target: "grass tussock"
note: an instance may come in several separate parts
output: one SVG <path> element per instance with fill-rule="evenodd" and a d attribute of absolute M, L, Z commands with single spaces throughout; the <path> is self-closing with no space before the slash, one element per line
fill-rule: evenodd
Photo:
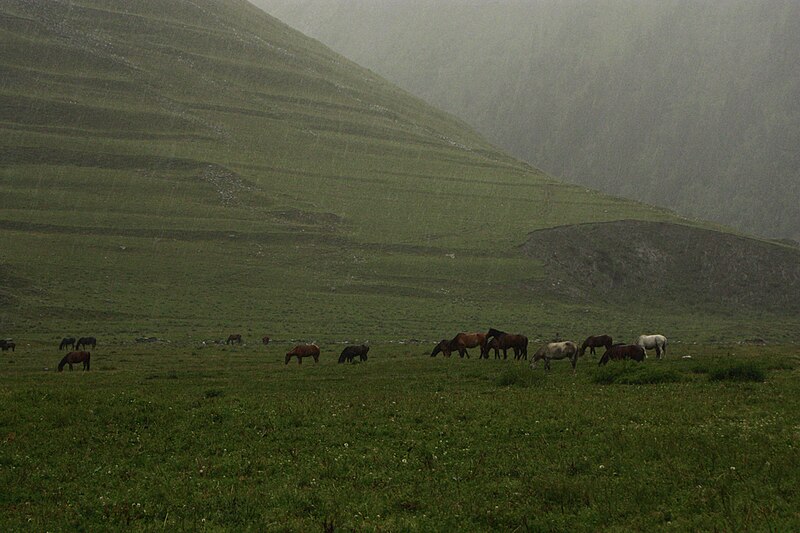
<path fill-rule="evenodd" d="M 711 381 L 757 382 L 763 382 L 766 378 L 766 371 L 758 364 L 751 362 L 735 362 L 733 363 L 724 364 L 710 370 L 707 377 Z"/>
<path fill-rule="evenodd" d="M 684 376 L 676 370 L 660 368 L 638 364 L 626 364 L 601 367 L 592 379 L 595 383 L 606 385 L 614 384 L 633 385 L 643 385 L 680 382 L 684 380 Z"/>
<path fill-rule="evenodd" d="M 541 382 L 543 378 L 543 374 L 534 372 L 526 365 L 523 366 L 517 365 L 505 367 L 497 377 L 495 381 L 498 386 L 505 387 L 517 386 L 525 388 L 533 386 Z"/>

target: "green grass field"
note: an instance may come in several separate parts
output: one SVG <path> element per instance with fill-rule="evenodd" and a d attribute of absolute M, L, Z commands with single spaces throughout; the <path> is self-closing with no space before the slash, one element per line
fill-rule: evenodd
<path fill-rule="evenodd" d="M 800 527 L 798 351 L 795 346 L 673 345 L 667 360 L 596 367 L 597 356 L 582 357 L 575 376 L 566 362 L 554 362 L 550 373 L 528 367 L 527 362 L 429 357 L 431 344 L 373 344 L 367 363 L 336 365 L 340 344 L 322 344 L 321 363 L 283 364 L 287 342 L 264 346 L 251 341 L 243 347 L 132 343 L 100 345 L 93 352 L 92 371 L 55 372 L 60 355 L 54 346 L 31 346 L 3 354 L 0 370 L 0 476 L 0 527 L 4 530 L 304 530 L 322 530 L 325 524 L 344 530 L 526 530 L 549 531 L 709 530 L 788 531 Z"/>
<path fill-rule="evenodd" d="M 493 148 L 470 129 L 240 1 L 7 0 L 0 7 L 0 337 L 13 337 L 18 350 L 0 355 L 0 530 L 321 530 L 465 530 L 798 529 L 798 441 L 796 307 L 756 305 L 744 298 L 723 306 L 667 269 L 663 295 L 625 286 L 610 293 L 563 283 L 565 270 L 547 270 L 554 247 L 521 250 L 531 231 L 567 225 L 624 220 L 658 221 L 710 228 L 662 210 L 562 184 Z M 576 377 L 556 362 L 550 375 L 519 362 L 429 358 L 433 343 L 461 331 L 484 331 L 489 327 L 524 333 L 536 344 L 555 335 L 576 339 L 604 332 L 627 342 L 642 333 L 664 333 L 671 341 L 670 360 L 598 369 L 593 359 L 581 361 Z M 800 283 L 789 251 L 777 264 L 730 261 L 784 297 Z M 96 336 L 91 372 L 56 372 L 62 336 Z M 283 365 L 283 354 L 294 341 L 316 341 L 324 348 L 321 364 Z M 344 341 L 371 343 L 371 359 L 365 364 L 334 364 Z M 228 348 L 213 342 L 241 332 L 248 345 Z M 735 341 L 766 338 L 768 347 L 738 346 Z M 712 256 L 699 269 L 713 273 L 721 261 Z M 626 234 L 608 239 L 626 253 Z M 138 337 L 158 337 L 162 343 L 136 344 Z M 267 348 L 256 343 L 264 334 L 276 340 Z"/>

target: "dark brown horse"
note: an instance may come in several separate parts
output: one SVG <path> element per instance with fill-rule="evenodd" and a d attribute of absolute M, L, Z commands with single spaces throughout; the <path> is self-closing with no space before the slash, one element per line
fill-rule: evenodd
<path fill-rule="evenodd" d="M 270 341 L 270 337 L 268 336 L 263 336 L 262 338 L 262 342 L 264 345 L 268 345 Z"/>
<path fill-rule="evenodd" d="M 230 334 L 226 341 L 226 344 L 242 344 L 242 338 L 241 334 Z"/>
<path fill-rule="evenodd" d="M 586 348 L 590 348 L 590 354 L 595 355 L 595 348 L 600 347 L 604 347 L 608 350 L 613 344 L 613 340 L 611 336 L 607 335 L 600 335 L 598 336 L 589 336 L 583 343 L 580 350 L 580 356 L 583 356 L 585 354 Z"/>
<path fill-rule="evenodd" d="M 81 347 L 91 346 L 94 349 L 97 343 L 96 338 L 92 337 L 80 337 L 75 344 L 75 349 L 79 351 Z"/>
<path fill-rule="evenodd" d="M 345 347 L 341 353 L 339 358 L 338 363 L 342 363 L 346 361 L 352 363 L 355 357 L 359 357 L 359 361 L 366 361 L 368 357 L 369 346 L 365 345 L 358 346 L 349 346 Z"/>
<path fill-rule="evenodd" d="M 309 345 L 297 345 L 290 351 L 286 353 L 285 360 L 285 364 L 289 363 L 292 356 L 297 357 L 298 363 L 301 364 L 304 357 L 313 357 L 316 364 L 319 360 L 320 350 L 318 346 L 314 344 Z"/>
<path fill-rule="evenodd" d="M 65 365 L 69 365 L 70 370 L 73 370 L 72 364 L 83 363 L 83 371 L 90 371 L 90 352 L 84 351 L 72 351 L 62 358 L 58 366 L 58 371 L 62 372 Z"/>
<path fill-rule="evenodd" d="M 627 345 L 623 343 L 615 344 L 608 348 L 599 361 L 598 365 L 605 365 L 610 360 L 621 360 L 632 359 L 638 362 L 642 362 L 645 357 L 645 352 L 644 348 L 638 345 Z"/>
<path fill-rule="evenodd" d="M 510 348 L 514 350 L 515 359 L 528 359 L 527 351 L 528 343 L 528 339 L 525 335 L 519 334 L 511 334 L 492 328 L 486 334 L 487 343 L 490 338 L 497 338 L 499 344 L 498 348 L 503 351 L 503 358 L 507 360 L 507 350 Z"/>
<path fill-rule="evenodd" d="M 69 347 L 74 350 L 75 348 L 76 339 L 74 338 L 63 338 L 59 346 L 59 350 L 65 349 L 65 348 Z"/>
<path fill-rule="evenodd" d="M 453 351 L 458 351 L 461 358 L 465 357 L 469 357 L 468 348 L 481 347 L 481 354 L 485 352 L 486 339 L 486 335 L 482 333 L 468 333 L 460 332 L 453 339 L 440 341 L 431 353 L 431 357 L 436 356 L 439 352 L 443 353 L 445 357 L 449 357 Z"/>
<path fill-rule="evenodd" d="M 481 358 L 489 358 L 489 353 L 493 348 L 495 355 L 495 359 L 500 359 L 499 351 L 501 346 L 499 339 L 497 337 L 493 337 L 489 340 L 488 340 L 484 351 L 481 355 Z"/>

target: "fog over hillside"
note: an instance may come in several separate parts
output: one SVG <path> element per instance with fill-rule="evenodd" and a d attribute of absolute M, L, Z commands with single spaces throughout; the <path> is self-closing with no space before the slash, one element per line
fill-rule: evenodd
<path fill-rule="evenodd" d="M 683 214 L 718 221 L 756 234 L 800 240 L 800 4 L 794 0 L 655 1 L 610 0 L 602 2 L 514 1 L 478 2 L 418 0 L 252 0 L 272 14 L 442 108 L 469 121 L 494 142 L 548 172 L 580 184 L 676 209 Z"/>

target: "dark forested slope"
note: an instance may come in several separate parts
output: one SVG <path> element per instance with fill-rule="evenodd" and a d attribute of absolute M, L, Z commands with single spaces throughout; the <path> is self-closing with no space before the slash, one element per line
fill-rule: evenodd
<path fill-rule="evenodd" d="M 558 2 L 554 0 L 527 3 L 505 0 L 489 3 L 418 0 L 403 2 L 352 0 L 254 0 L 271 13 L 441 107 L 467 119 L 492 140 L 548 172 L 602 190 L 670 207 L 690 216 L 714 220 L 762 235 L 800 239 L 800 41 L 800 3 L 791 0 L 661 1 Z"/>

